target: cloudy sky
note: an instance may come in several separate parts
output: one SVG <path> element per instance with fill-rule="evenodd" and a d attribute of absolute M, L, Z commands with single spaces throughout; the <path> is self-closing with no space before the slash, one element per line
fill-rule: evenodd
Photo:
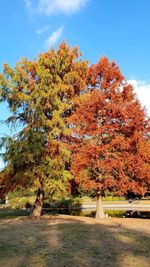
<path fill-rule="evenodd" d="M 108 56 L 110 60 L 114 59 L 120 67 L 123 74 L 132 84 L 143 106 L 145 106 L 148 113 L 150 116 L 150 36 L 149 32 L 150 26 L 150 0 L 0 0 L 0 31 L 1 35 L 0 48 L 0 71 L 2 68 L 2 64 L 7 61 L 12 67 L 22 56 L 26 56 L 32 59 L 40 53 L 48 50 L 52 46 L 56 47 L 62 40 L 66 40 L 71 46 L 78 45 L 80 49 L 83 53 L 83 57 L 94 63 L 103 55 Z M 0 105 L 0 119 L 4 118 L 8 115 L 8 111 L 4 105 Z M 0 135 L 9 131 L 3 126 L 0 130 Z"/>

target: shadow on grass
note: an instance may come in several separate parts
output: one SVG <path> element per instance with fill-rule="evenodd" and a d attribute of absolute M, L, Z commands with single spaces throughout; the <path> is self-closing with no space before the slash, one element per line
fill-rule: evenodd
<path fill-rule="evenodd" d="M 7 207 L 2 207 L 1 205 L 0 210 L 0 219 L 4 219 L 13 218 L 20 216 L 28 216 L 30 212 L 26 210 L 20 209 L 15 209 L 5 206 Z"/>
<path fill-rule="evenodd" d="M 88 224 L 80 220 L 64 220 L 57 217 L 50 219 L 43 219 L 38 222 L 30 219 L 12 220 L 6 223 L 2 222 L 0 230 L 0 257 L 1 261 L 0 266 L 27 267 L 33 266 L 42 267 L 87 267 L 123 267 L 127 266 L 138 267 L 146 267 L 150 266 L 150 255 L 149 251 L 150 245 L 150 236 L 140 231 L 131 230 L 117 224 L 115 225 Z"/>

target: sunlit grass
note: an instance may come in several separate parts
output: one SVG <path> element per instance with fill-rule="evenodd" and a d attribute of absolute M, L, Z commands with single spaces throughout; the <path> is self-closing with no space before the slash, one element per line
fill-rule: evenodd
<path fill-rule="evenodd" d="M 124 267 L 128 266 L 139 267 L 150 267 L 150 257 L 149 249 L 150 245 L 150 221 L 146 220 L 128 219 L 110 219 L 103 220 L 100 224 L 91 218 L 76 217 L 63 215 L 61 216 L 46 216 L 40 221 L 36 221 L 28 217 L 4 218 L 0 219 L 0 266 L 11 267 L 33 267 L 35 266 L 42 267 L 46 266 L 51 267 L 83 267 L 87 266 L 92 267 Z"/>

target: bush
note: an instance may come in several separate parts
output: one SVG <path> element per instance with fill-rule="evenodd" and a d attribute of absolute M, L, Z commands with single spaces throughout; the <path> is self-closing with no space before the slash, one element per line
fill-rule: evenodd
<path fill-rule="evenodd" d="M 51 208 L 51 204 L 49 202 L 45 202 L 43 206 L 45 208 Z"/>
<path fill-rule="evenodd" d="M 72 206 L 72 199 L 62 199 L 61 201 L 57 202 L 58 207 L 61 208 L 71 208 Z"/>
<path fill-rule="evenodd" d="M 20 209 L 19 208 L 21 209 L 26 208 L 30 208 L 33 204 L 35 200 L 35 197 L 16 197 L 9 199 L 9 206 L 11 206 L 12 208 L 16 208 Z"/>
<path fill-rule="evenodd" d="M 85 202 L 92 202 L 92 198 L 88 196 L 84 196 L 82 197 L 81 198 L 82 204 Z"/>
<path fill-rule="evenodd" d="M 106 196 L 101 198 L 103 199 L 101 200 L 110 202 L 115 201 L 125 201 L 125 198 L 124 197 L 112 196 Z"/>

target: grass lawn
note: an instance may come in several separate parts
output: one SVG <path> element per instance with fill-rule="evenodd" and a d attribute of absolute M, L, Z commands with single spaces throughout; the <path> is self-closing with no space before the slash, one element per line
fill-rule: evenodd
<path fill-rule="evenodd" d="M 6 210 L 1 209 L 0 212 L 1 216 L 0 221 L 0 267 L 56 267 L 130 267 L 150 267 L 150 220 L 140 219 L 109 218 L 101 221 L 100 223 L 95 221 L 95 219 L 84 217 L 77 217 L 64 215 L 54 216 L 44 216 L 40 221 L 36 221 L 28 217 L 23 217 L 14 216 L 9 216 Z M 5 218 L 4 214 L 5 212 L 7 215 Z"/>

